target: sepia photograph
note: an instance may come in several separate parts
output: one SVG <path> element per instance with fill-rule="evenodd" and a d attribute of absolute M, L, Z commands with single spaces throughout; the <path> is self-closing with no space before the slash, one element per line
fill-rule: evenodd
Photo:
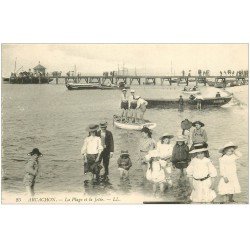
<path fill-rule="evenodd" d="M 248 125 L 248 88 L 249 80 L 248 61 L 249 45 L 245 43 L 191 43 L 187 44 L 141 43 L 120 44 L 116 43 L 91 44 L 1 43 L 1 103 L 2 107 L 1 122 L 1 180 L 2 204 L 177 204 L 249 204 Z"/>

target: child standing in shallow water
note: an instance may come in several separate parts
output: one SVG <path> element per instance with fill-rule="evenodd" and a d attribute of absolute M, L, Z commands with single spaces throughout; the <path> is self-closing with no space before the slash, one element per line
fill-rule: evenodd
<path fill-rule="evenodd" d="M 128 151 L 127 150 L 125 151 L 121 151 L 121 153 L 120 157 L 117 162 L 118 166 L 118 170 L 120 171 L 120 179 L 128 179 L 129 175 L 129 169 L 131 168 L 132 164 L 131 159 L 130 159 Z"/>
<path fill-rule="evenodd" d="M 224 196 L 224 202 L 234 202 L 233 197 L 233 195 L 237 193 L 241 193 L 241 188 L 238 179 L 237 175 L 237 171 L 236 160 L 240 158 L 243 155 L 238 151 L 236 150 L 238 147 L 231 142 L 230 142 L 223 146 L 219 151 L 221 154 L 222 152 L 222 156 L 219 160 L 220 168 L 220 172 L 221 178 L 219 182 L 218 188 L 219 194 Z"/>
<path fill-rule="evenodd" d="M 34 189 L 36 177 L 38 173 L 39 166 L 39 162 L 38 160 L 42 155 L 39 150 L 38 148 L 34 148 L 28 155 L 30 155 L 30 159 L 27 162 L 25 166 L 25 174 L 24 179 L 23 181 L 26 188 L 27 194 L 30 196 L 34 196 Z"/>
<path fill-rule="evenodd" d="M 187 176 L 189 177 L 190 185 L 192 189 L 192 192 L 190 197 L 191 201 L 196 202 L 211 202 L 215 199 L 216 195 L 215 191 L 214 190 L 214 180 L 217 175 L 217 172 L 210 159 L 205 157 L 205 152 L 209 149 L 205 148 L 199 148 L 197 147 L 190 151 L 190 154 L 194 154 L 195 156 L 191 161 L 188 167 L 187 168 Z"/>
<path fill-rule="evenodd" d="M 153 191 L 154 195 L 156 195 L 158 187 L 160 187 L 161 196 L 162 195 L 163 195 L 165 187 L 166 179 L 166 177 L 164 169 L 166 165 L 166 162 L 160 159 L 160 156 L 158 151 L 156 150 L 151 150 L 145 157 L 145 158 L 148 163 L 148 169 L 146 173 L 146 178 L 153 183 Z"/>

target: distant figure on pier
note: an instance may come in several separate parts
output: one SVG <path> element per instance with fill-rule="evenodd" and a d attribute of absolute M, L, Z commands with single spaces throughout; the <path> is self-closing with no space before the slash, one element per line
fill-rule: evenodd
<path fill-rule="evenodd" d="M 180 95 L 179 102 L 178 100 L 179 106 L 178 110 L 181 112 L 183 111 L 184 107 L 184 101 L 182 95 Z"/>
<path fill-rule="evenodd" d="M 136 122 L 137 118 L 137 109 L 136 111 L 137 105 L 137 100 L 135 98 L 135 90 L 131 89 L 131 96 L 129 98 L 129 105 L 130 115 L 132 122 Z"/>
<path fill-rule="evenodd" d="M 121 122 L 123 121 L 124 113 L 125 115 L 125 122 L 129 121 L 128 120 L 128 113 L 129 103 L 129 99 L 127 95 L 127 91 L 126 89 L 122 89 L 121 102 L 121 107 L 122 111 L 121 116 Z"/>

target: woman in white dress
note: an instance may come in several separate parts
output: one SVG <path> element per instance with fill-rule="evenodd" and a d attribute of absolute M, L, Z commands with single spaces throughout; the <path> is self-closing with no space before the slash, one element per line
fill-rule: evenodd
<path fill-rule="evenodd" d="M 195 156 L 191 161 L 188 167 L 187 168 L 187 176 L 189 177 L 190 185 L 192 189 L 192 192 L 190 197 L 191 201 L 196 202 L 211 202 L 215 199 L 216 195 L 216 194 L 214 190 L 214 180 L 217 175 L 217 172 L 210 159 L 205 157 L 205 152 L 209 149 L 207 148 L 201 148 L 197 147 L 190 151 L 190 154 L 195 154 Z"/>
<path fill-rule="evenodd" d="M 222 153 L 222 157 L 219 159 L 220 169 L 220 174 L 221 178 L 219 182 L 218 188 L 219 194 L 224 196 L 224 202 L 234 202 L 233 197 L 234 194 L 241 193 L 241 188 L 238 180 L 237 171 L 236 160 L 240 158 L 243 155 L 238 151 L 235 149 L 239 148 L 231 142 L 229 142 L 220 149 L 219 152 Z"/>

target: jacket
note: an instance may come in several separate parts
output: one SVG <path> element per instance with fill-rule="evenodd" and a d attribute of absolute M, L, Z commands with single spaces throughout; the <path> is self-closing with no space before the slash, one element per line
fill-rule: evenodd
<path fill-rule="evenodd" d="M 105 150 L 107 152 L 114 152 L 114 143 L 113 136 L 111 132 L 112 131 L 106 130 L 105 143 L 104 151 Z M 97 136 L 99 136 L 101 139 L 101 131 L 98 131 Z"/>

